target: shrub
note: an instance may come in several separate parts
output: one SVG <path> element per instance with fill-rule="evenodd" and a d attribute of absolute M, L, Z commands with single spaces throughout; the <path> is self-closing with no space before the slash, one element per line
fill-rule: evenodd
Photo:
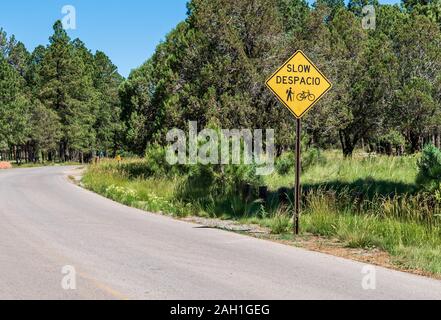
<path fill-rule="evenodd" d="M 244 185 L 245 184 L 249 184 L 253 186 L 258 186 L 263 184 L 263 180 L 262 176 L 257 175 L 257 167 L 255 163 L 250 165 L 230 165 L 224 166 L 220 176 L 218 176 L 220 184 L 227 183 L 231 188 L 234 192 L 236 188 Z"/>
<path fill-rule="evenodd" d="M 164 147 L 157 145 L 153 145 L 148 147 L 145 157 L 146 165 L 149 169 L 150 175 L 155 176 L 167 175 L 172 168 L 166 160 L 166 150 Z"/>
<path fill-rule="evenodd" d="M 147 170 L 149 176 L 154 176 L 158 177 L 165 176 L 169 177 L 187 173 L 187 171 L 185 167 L 181 165 L 170 165 L 167 160 L 167 152 L 165 147 L 158 145 L 152 145 L 147 148 L 145 158 L 145 166 Z"/>
<path fill-rule="evenodd" d="M 142 179 L 150 176 L 151 175 L 151 171 L 149 166 L 146 162 L 146 161 L 139 159 L 141 160 L 133 160 L 128 162 L 124 162 L 118 166 L 115 165 L 115 163 L 110 163 L 103 168 L 108 169 L 115 167 L 114 168 L 125 176 L 131 179 L 135 179 L 140 178 Z"/>
<path fill-rule="evenodd" d="M 177 192 L 178 196 L 181 200 L 195 200 L 206 199 L 212 197 L 222 196 L 234 194 L 238 192 L 240 187 L 246 184 L 250 184 L 253 186 L 257 186 L 263 184 L 263 180 L 262 177 L 256 174 L 256 165 L 208 165 L 199 164 L 191 166 L 187 177 L 184 181 L 178 188 Z"/>
<path fill-rule="evenodd" d="M 315 165 L 325 165 L 327 161 L 325 156 L 321 152 L 318 148 L 311 148 L 307 151 L 302 153 L 302 170 L 306 171 Z M 286 175 L 290 173 L 294 169 L 295 163 L 295 154 L 292 152 L 284 152 L 278 159 L 276 163 L 276 170 L 279 175 Z"/>
<path fill-rule="evenodd" d="M 276 172 L 280 175 L 286 175 L 290 173 L 293 169 L 295 165 L 295 157 L 294 153 L 290 152 L 285 152 L 277 159 L 276 166 Z"/>
<path fill-rule="evenodd" d="M 199 199 L 203 199 L 213 193 L 214 184 L 215 178 L 215 173 L 212 166 L 198 164 L 198 165 L 191 166 L 188 175 L 177 187 L 176 194 L 178 199 L 188 201 Z"/>
<path fill-rule="evenodd" d="M 441 151 L 433 145 L 427 145 L 423 151 L 422 158 L 418 162 L 418 166 L 419 172 L 417 178 L 417 184 L 418 184 L 430 190 L 436 189 L 439 185 L 441 181 Z"/>
<path fill-rule="evenodd" d="M 308 151 L 303 154 L 302 161 L 302 169 L 305 171 L 312 167 L 316 165 L 325 165 L 327 161 L 320 150 L 316 148 L 310 148 Z"/>
<path fill-rule="evenodd" d="M 395 146 L 405 145 L 406 143 L 405 137 L 399 132 L 395 130 L 391 130 L 380 138 L 380 142 L 387 142 Z"/>

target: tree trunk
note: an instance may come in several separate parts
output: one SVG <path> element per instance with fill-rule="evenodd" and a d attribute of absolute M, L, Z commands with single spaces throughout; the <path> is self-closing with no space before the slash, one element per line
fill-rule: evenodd
<path fill-rule="evenodd" d="M 436 127 L 435 138 L 435 145 L 439 150 L 441 147 L 441 141 L 440 128 L 438 127 Z"/>
<path fill-rule="evenodd" d="M 420 151 L 421 151 L 421 137 L 418 133 L 412 132 L 410 132 L 409 136 L 409 140 L 411 149 L 411 153 L 414 154 Z"/>
<path fill-rule="evenodd" d="M 345 134 L 343 130 L 340 130 L 339 132 L 340 136 L 340 140 L 344 157 L 347 158 L 351 158 L 353 155 L 353 151 L 354 153 L 356 143 L 347 135 Z"/>

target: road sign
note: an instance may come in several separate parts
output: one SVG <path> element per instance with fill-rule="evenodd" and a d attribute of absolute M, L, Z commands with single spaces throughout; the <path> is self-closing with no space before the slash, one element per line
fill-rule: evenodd
<path fill-rule="evenodd" d="M 297 119 L 296 144 L 296 162 L 294 224 L 295 228 L 295 235 L 299 234 L 301 203 L 301 185 L 300 181 L 301 169 L 301 118 L 333 87 L 330 82 L 302 51 L 298 51 L 267 80 L 266 85 L 276 96 L 284 106 L 288 108 Z"/>
<path fill-rule="evenodd" d="M 283 105 L 289 109 L 294 116 L 298 119 L 302 118 L 333 86 L 330 82 L 311 61 L 302 51 L 298 51 L 287 61 L 267 80 L 266 85 L 273 92 Z"/>

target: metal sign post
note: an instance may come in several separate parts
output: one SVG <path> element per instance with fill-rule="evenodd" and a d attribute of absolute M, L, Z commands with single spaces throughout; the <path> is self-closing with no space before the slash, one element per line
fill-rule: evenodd
<path fill-rule="evenodd" d="M 266 85 L 279 100 L 293 115 L 297 119 L 296 150 L 295 212 L 294 217 L 295 234 L 298 235 L 300 231 L 301 193 L 301 126 L 302 128 L 301 118 L 333 87 L 329 81 L 302 51 L 298 51 L 287 61 L 267 80 Z"/>
<path fill-rule="evenodd" d="M 301 147 L 301 125 L 302 127 L 301 119 L 297 119 L 296 145 L 296 169 L 295 192 L 295 211 L 294 218 L 295 234 L 299 236 L 300 230 L 300 225 L 301 203 Z"/>

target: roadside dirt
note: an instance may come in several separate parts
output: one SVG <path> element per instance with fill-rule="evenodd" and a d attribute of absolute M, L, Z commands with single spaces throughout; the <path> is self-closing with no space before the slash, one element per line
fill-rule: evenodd
<path fill-rule="evenodd" d="M 204 226 L 202 227 L 224 230 L 234 232 L 247 233 L 245 234 L 255 235 L 259 234 L 262 235 L 269 234 L 269 231 L 266 229 L 256 225 L 240 224 L 234 221 L 228 220 L 224 220 L 212 218 L 190 217 L 180 219 L 180 220 L 197 224 Z"/>
<path fill-rule="evenodd" d="M 335 239 L 327 239 L 312 235 L 306 235 L 301 237 L 300 237 L 293 241 L 287 241 L 286 244 L 304 248 L 311 251 L 324 253 L 360 262 L 374 265 L 398 271 L 409 273 L 441 280 L 441 275 L 430 273 L 423 270 L 408 269 L 397 264 L 397 260 L 388 253 L 377 248 L 371 249 L 348 248 L 345 244 Z"/>
<path fill-rule="evenodd" d="M 70 170 L 65 173 L 70 181 L 79 186 L 81 186 L 81 180 L 86 169 L 83 165 L 83 167 L 79 167 Z"/>

